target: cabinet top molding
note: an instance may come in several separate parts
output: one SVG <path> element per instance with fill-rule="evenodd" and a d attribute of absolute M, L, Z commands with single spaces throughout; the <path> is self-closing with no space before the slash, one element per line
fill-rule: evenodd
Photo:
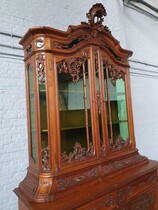
<path fill-rule="evenodd" d="M 88 19 L 88 22 L 83 22 L 79 25 L 73 26 L 75 25 L 69 25 L 67 31 L 60 30 L 50 27 L 36 27 L 30 28 L 19 42 L 24 48 L 24 49 L 29 48 L 28 44 L 32 43 L 31 49 L 34 53 L 36 50 L 36 46 L 34 47 L 35 43 L 40 41 L 41 46 L 43 47 L 44 43 L 50 42 L 51 44 L 44 47 L 39 50 L 48 50 L 52 52 L 58 52 L 62 53 L 63 50 L 67 53 L 74 53 L 73 48 L 74 50 L 76 43 L 78 46 L 78 50 L 81 50 L 83 46 L 91 46 L 89 45 L 101 46 L 105 48 L 109 51 L 115 51 L 117 55 L 120 59 L 120 64 L 126 65 L 128 68 L 128 59 L 133 53 L 133 52 L 122 48 L 118 40 L 117 40 L 112 36 L 111 32 L 108 27 L 103 25 L 104 18 L 103 17 L 107 15 L 106 11 L 104 7 L 101 3 L 96 3 L 98 4 L 93 5 L 89 11 L 86 15 Z M 25 53 L 25 60 L 27 56 Z M 67 48 L 67 52 L 65 50 Z"/>

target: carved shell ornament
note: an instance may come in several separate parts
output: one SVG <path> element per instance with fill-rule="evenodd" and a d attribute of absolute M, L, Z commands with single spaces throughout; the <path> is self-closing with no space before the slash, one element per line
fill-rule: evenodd
<path fill-rule="evenodd" d="M 101 25 L 104 20 L 103 16 L 106 16 L 107 14 L 105 9 L 101 3 L 96 3 L 98 4 L 93 5 L 91 9 L 90 8 L 89 13 L 86 14 L 87 18 L 88 18 L 88 22 L 92 25 L 96 24 L 100 24 Z"/>

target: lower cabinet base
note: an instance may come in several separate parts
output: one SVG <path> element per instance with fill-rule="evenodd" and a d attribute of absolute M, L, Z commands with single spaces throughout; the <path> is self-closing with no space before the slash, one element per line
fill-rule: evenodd
<path fill-rule="evenodd" d="M 158 163 L 155 161 L 150 161 L 144 164 L 123 170 L 121 170 L 114 175 L 110 176 L 104 177 L 97 183 L 88 187 L 83 184 L 71 194 L 68 193 L 64 196 L 53 201 L 44 203 L 39 203 L 31 202 L 22 192 L 19 187 L 13 191 L 18 195 L 19 201 L 19 210 L 101 210 L 99 209 L 114 210 L 158 210 Z"/>

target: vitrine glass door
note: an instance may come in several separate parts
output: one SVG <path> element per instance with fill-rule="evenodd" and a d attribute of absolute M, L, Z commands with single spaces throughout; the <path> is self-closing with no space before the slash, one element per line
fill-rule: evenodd
<path fill-rule="evenodd" d="M 88 59 L 78 57 L 71 59 L 63 59 L 57 63 L 58 79 L 58 94 L 59 102 L 60 124 L 60 130 L 61 148 L 62 158 L 63 162 L 70 162 L 84 159 L 87 157 L 93 156 L 93 151 L 92 130 L 91 117 L 90 108 L 91 110 L 90 103 L 89 76 L 89 71 L 88 69 L 89 63 Z"/>
<path fill-rule="evenodd" d="M 37 137 L 36 122 L 36 118 L 35 101 L 35 97 L 34 80 L 34 74 L 33 69 L 30 64 L 27 69 L 28 79 L 28 86 L 29 102 L 29 117 L 30 125 L 29 134 L 30 138 L 31 152 L 31 156 L 34 162 L 38 161 L 37 160 Z"/>
<path fill-rule="evenodd" d="M 119 73 L 119 69 L 115 69 L 115 67 L 114 66 L 103 63 L 104 81 L 104 86 L 106 102 L 107 123 L 108 129 L 108 137 L 110 144 L 111 148 L 114 148 L 120 144 L 125 144 L 129 143 L 129 132 L 128 121 L 126 101 L 125 80 L 125 74 L 123 71 Z"/>

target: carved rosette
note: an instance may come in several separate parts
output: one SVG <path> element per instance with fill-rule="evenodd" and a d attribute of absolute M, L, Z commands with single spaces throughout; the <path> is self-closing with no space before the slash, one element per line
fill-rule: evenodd
<path fill-rule="evenodd" d="M 45 53 L 39 53 L 37 54 L 36 63 L 37 71 L 39 84 L 45 84 L 46 78 L 45 63 Z"/>
<path fill-rule="evenodd" d="M 83 159 L 89 158 L 93 156 L 94 156 L 94 148 L 92 143 L 90 143 L 89 148 L 86 152 L 86 149 L 84 148 L 82 148 L 81 144 L 77 142 L 76 142 L 74 147 L 74 151 L 69 153 L 70 154 L 66 154 L 66 152 L 63 152 L 61 155 L 63 163 L 70 163 L 85 160 Z"/>
<path fill-rule="evenodd" d="M 82 66 L 87 59 L 88 61 L 89 56 L 89 52 L 87 51 L 85 51 L 82 57 L 73 58 L 69 58 L 61 61 L 62 62 L 57 63 L 57 68 L 59 73 L 65 72 L 66 73 L 70 74 L 72 78 L 72 82 L 77 83 L 80 78 L 80 76 L 79 76 L 81 72 L 82 68 Z"/>
<path fill-rule="evenodd" d="M 42 152 L 42 171 L 45 172 L 49 172 L 50 170 L 49 154 L 49 148 L 47 147 L 43 149 Z"/>

